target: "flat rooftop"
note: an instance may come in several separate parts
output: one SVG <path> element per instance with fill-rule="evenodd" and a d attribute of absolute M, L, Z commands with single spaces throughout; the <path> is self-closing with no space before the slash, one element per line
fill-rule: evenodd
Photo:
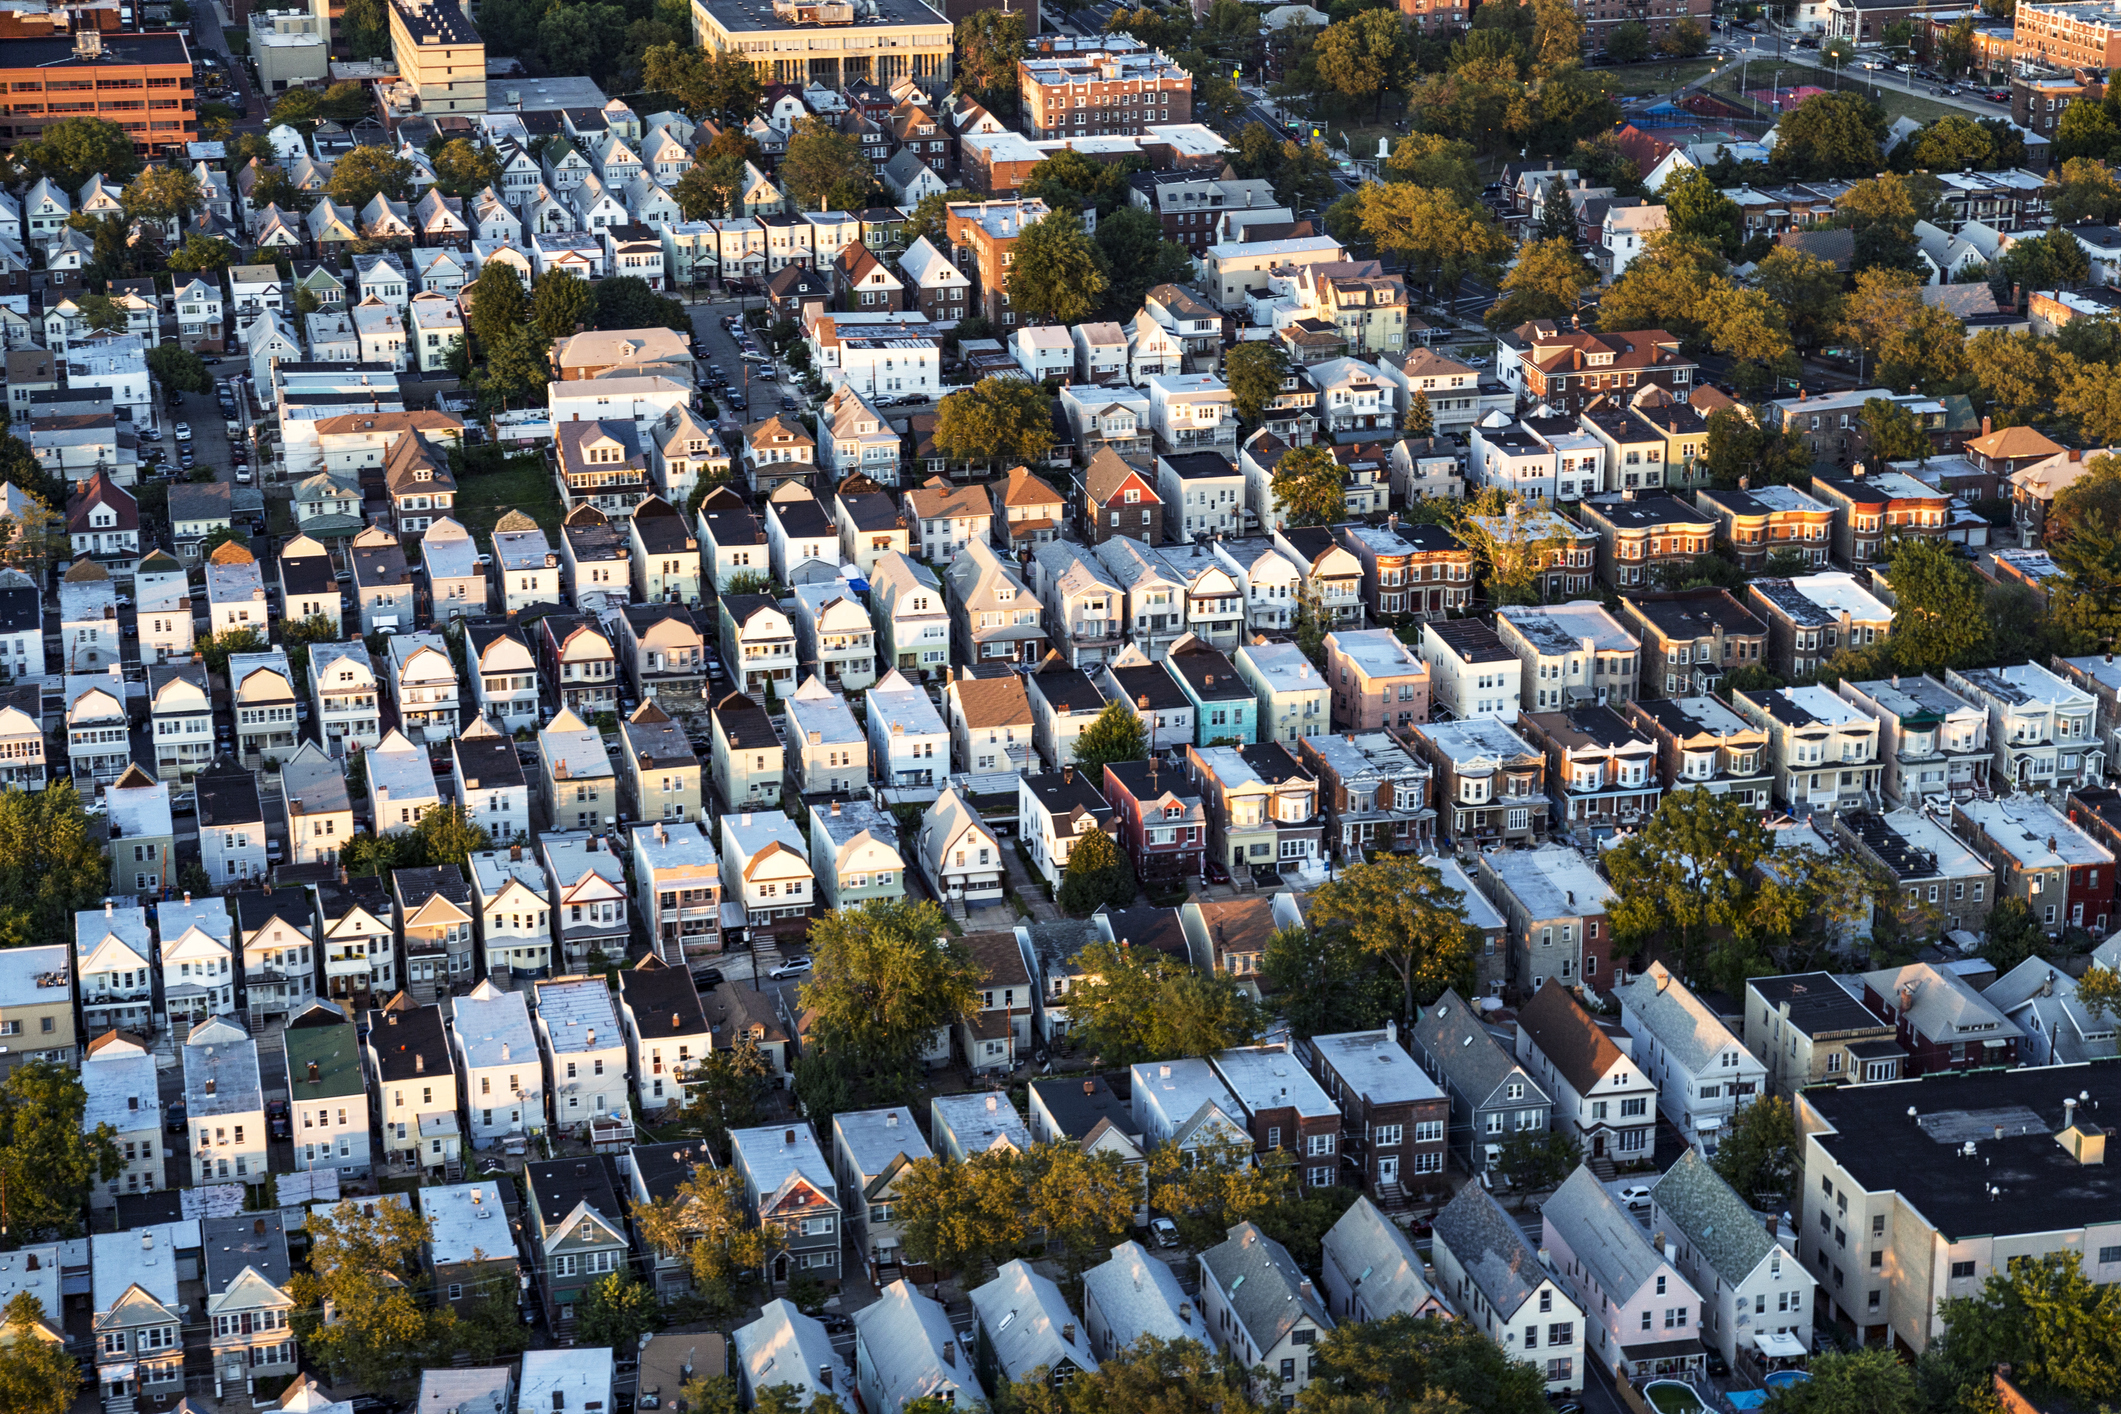
<path fill-rule="evenodd" d="M 815 18 L 799 21 L 793 9 L 783 15 L 769 0 L 697 0 L 716 22 L 730 32 L 802 31 L 829 34 L 836 32 L 854 33 L 879 25 L 933 25 L 948 28 L 951 21 L 918 0 L 869 0 L 876 14 L 863 14 L 857 22 L 846 24 L 825 23 Z M 805 4 L 802 13 L 810 16 L 823 7 Z"/>
<path fill-rule="evenodd" d="M 2075 1112 L 2080 1124 L 2103 1112 L 2103 1101 L 2114 1100 L 2121 1115 L 2121 1067 L 2094 1064 L 1953 1074 L 1906 1081 L 1804 1091 L 1804 1100 L 1831 1129 L 1816 1140 L 1868 1192 L 1895 1192 L 1953 1243 L 1971 1237 L 2066 1230 L 2089 1224 L 2111 1224 L 2121 1209 L 2121 1164 L 2081 1165 L 2055 1137 L 2064 1129 L 2064 1099 L 2089 1094 Z M 1962 1145 L 1974 1143 L 1975 1157 L 1964 1157 Z"/>

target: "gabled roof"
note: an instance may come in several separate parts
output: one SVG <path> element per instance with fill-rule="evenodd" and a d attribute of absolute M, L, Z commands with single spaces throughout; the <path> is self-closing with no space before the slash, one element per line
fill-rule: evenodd
<path fill-rule="evenodd" d="M 1627 1058 L 1612 1038 L 1603 1030 L 1566 987 L 1549 978 L 1519 1012 L 1520 1030 L 1580 1094 L 1587 1093 L 1616 1065 Z"/>
<path fill-rule="evenodd" d="M 1480 1290 L 1490 1307 L 1506 1320 L 1514 1315 L 1541 1285 L 1551 1279 L 1518 1225 L 1482 1183 L 1469 1181 L 1433 1220 L 1433 1236 L 1456 1258 L 1469 1280 Z"/>
<path fill-rule="evenodd" d="M 1769 1236 L 1760 1217 L 1707 1162 L 1696 1149 L 1689 1147 L 1652 1188 L 1651 1196 L 1656 1213 L 1677 1228 L 1724 1283 L 1735 1287 L 1752 1274 L 1778 1245 Z M 1796 1257 L 1785 1254 L 1788 1266 L 1797 1268 Z"/>
<path fill-rule="evenodd" d="M 1587 1165 L 1578 1167 L 1542 1206 L 1542 1214 L 1568 1244 L 1571 1252 L 1607 1296 L 1617 1304 L 1631 1301 L 1667 1261 L 1650 1243 L 1649 1237 Z M 1673 1277 L 1684 1288 L 1691 1286 L 1673 1268 Z M 1673 1296 L 1695 1294 L 1685 1290 Z"/>
<path fill-rule="evenodd" d="M 1285 1248 L 1249 1221 L 1232 1226 L 1225 1241 L 1201 1253 L 1199 1261 L 1224 1292 L 1231 1310 L 1250 1335 L 1257 1351 L 1268 1353 L 1305 1316 L 1321 1329 L 1330 1329 L 1335 1324 L 1316 1294 L 1316 1288 L 1303 1274 Z"/>

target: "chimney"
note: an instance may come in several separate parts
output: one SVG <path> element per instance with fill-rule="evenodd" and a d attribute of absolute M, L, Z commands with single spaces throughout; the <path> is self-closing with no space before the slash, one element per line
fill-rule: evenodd
<path fill-rule="evenodd" d="M 2071 463 L 2079 463 L 2082 459 L 2082 448 L 2070 448 L 2068 454 L 2068 458 Z"/>
<path fill-rule="evenodd" d="M 1062 1338 L 1064 1342 L 1072 1345 L 1076 1339 L 1076 1325 L 1072 1322 L 1064 1322 L 1062 1326 Z"/>
<path fill-rule="evenodd" d="M 2066 1097 L 2064 1101 L 2064 1129 L 2068 1129 L 2074 1122 L 2074 1113 L 2077 1102 L 2074 1097 Z"/>
<path fill-rule="evenodd" d="M 310 1061 L 307 1065 L 307 1082 L 314 1084 L 320 1082 L 320 1068 L 318 1062 Z"/>
<path fill-rule="evenodd" d="M 792 1147 L 795 1142 L 795 1132 L 792 1128 L 784 1131 L 784 1146 Z"/>
<path fill-rule="evenodd" d="M 1062 772 L 1064 784 L 1072 784 L 1074 777 L 1074 768 L 1072 764 L 1067 764 L 1062 766 Z"/>
<path fill-rule="evenodd" d="M 522 848 L 520 844 L 511 844 L 510 849 L 510 856 L 511 862 L 521 862 L 522 856 Z"/>
<path fill-rule="evenodd" d="M 1396 1020 L 1388 1019 L 1385 1024 L 1385 1034 L 1388 1042 L 1396 1044 L 1397 1040 Z"/>
<path fill-rule="evenodd" d="M 105 916 L 107 920 L 113 917 L 114 908 L 114 904 L 113 900 L 107 898 L 105 901 Z"/>
<path fill-rule="evenodd" d="M 1899 1007 L 1903 1013 L 1911 1010 L 1917 988 L 1914 982 L 1910 981 L 1901 983 L 1898 991 Z"/>
<path fill-rule="evenodd" d="M 505 1062 L 510 1059 L 510 1045 L 507 1041 L 503 1041 L 501 1049 L 501 1059 Z"/>
<path fill-rule="evenodd" d="M 415 1067 L 416 1073 L 424 1073 L 424 1053 L 416 1053 L 415 1058 Z"/>
<path fill-rule="evenodd" d="M 1986 437 L 1991 434 L 1992 426 L 1992 419 L 1988 416 L 1984 416 L 1982 420 L 1982 436 Z"/>
<path fill-rule="evenodd" d="M 942 1358 L 946 1365 L 954 1369 L 956 1365 L 956 1341 L 943 1341 L 941 1349 Z"/>
<path fill-rule="evenodd" d="M 884 1122 L 886 1127 L 896 1127 L 898 1123 L 898 1115 L 896 1110 L 886 1112 Z"/>
<path fill-rule="evenodd" d="M 821 1364 L 818 1368 L 819 1383 L 824 1389 L 830 1391 L 833 1387 L 833 1378 L 832 1369 L 829 1364 Z"/>

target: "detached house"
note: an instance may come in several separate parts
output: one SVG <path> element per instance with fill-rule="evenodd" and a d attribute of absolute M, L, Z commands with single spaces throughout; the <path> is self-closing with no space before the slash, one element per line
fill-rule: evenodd
<path fill-rule="evenodd" d="M 1549 980 L 1521 1007 L 1515 1054 L 1554 1101 L 1556 1127 L 1577 1136 L 1587 1159 L 1609 1158 L 1620 1164 L 1644 1161 L 1651 1157 L 1657 1087 L 1563 985 Z"/>
<path fill-rule="evenodd" d="M 1577 1307 L 1589 1315 L 1596 1332 L 1586 1330 L 1585 1353 L 1616 1373 L 1643 1382 L 1659 1376 L 1690 1380 L 1703 1374 L 1704 1353 L 1699 1334 L 1705 1315 L 1704 1301 L 1678 1268 L 1673 1247 L 1658 1248 L 1588 1166 L 1579 1167 L 1543 1205 L 1543 1246 L 1573 1293 Z"/>
<path fill-rule="evenodd" d="M 1303 1274 L 1285 1248 L 1248 1221 L 1232 1227 L 1225 1242 L 1200 1253 L 1201 1297 L 1204 1320 L 1219 1349 L 1250 1372 L 1253 1393 L 1270 1401 L 1297 1396 L 1313 1379 L 1316 1344 L 1335 1324 L 1311 1280 Z"/>
<path fill-rule="evenodd" d="M 1541 1262 L 1520 1226 L 1484 1183 L 1467 1183 L 1434 1219 L 1432 1253 L 1437 1288 L 1471 1325 L 1499 1344 L 1511 1358 L 1531 1365 L 1542 1374 L 1546 1391 L 1551 1397 L 1579 1393 L 1584 1389 L 1585 1313 L 1554 1272 Z"/>
<path fill-rule="evenodd" d="M 730 1134 L 731 1167 L 741 1182 L 745 1205 L 760 1224 L 777 1229 L 771 1279 L 782 1283 L 798 1272 L 813 1272 L 818 1280 L 838 1281 L 842 1206 L 833 1172 L 807 1123 L 733 1130 Z"/>
<path fill-rule="evenodd" d="M 1622 1024 L 1635 1041 L 1634 1058 L 1658 1086 L 1660 1110 L 1702 1154 L 1713 1154 L 1740 1111 L 1766 1090 L 1767 1070 L 1707 1005 L 1657 961 L 1614 992 L 1622 1006 Z"/>

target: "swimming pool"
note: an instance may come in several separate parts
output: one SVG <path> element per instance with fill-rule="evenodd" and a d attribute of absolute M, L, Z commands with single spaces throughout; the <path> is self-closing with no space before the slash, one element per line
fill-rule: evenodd
<path fill-rule="evenodd" d="M 1708 1414 L 1707 1407 L 1693 1387 L 1683 1382 L 1674 1380 L 1653 1380 L 1643 1386 L 1642 1393 L 1658 1414 Z"/>
<path fill-rule="evenodd" d="M 1763 1384 L 1770 1390 L 1780 1389 L 1808 1381 L 1811 1377 L 1808 1371 L 1786 1370 L 1767 1374 L 1763 1379 Z"/>

